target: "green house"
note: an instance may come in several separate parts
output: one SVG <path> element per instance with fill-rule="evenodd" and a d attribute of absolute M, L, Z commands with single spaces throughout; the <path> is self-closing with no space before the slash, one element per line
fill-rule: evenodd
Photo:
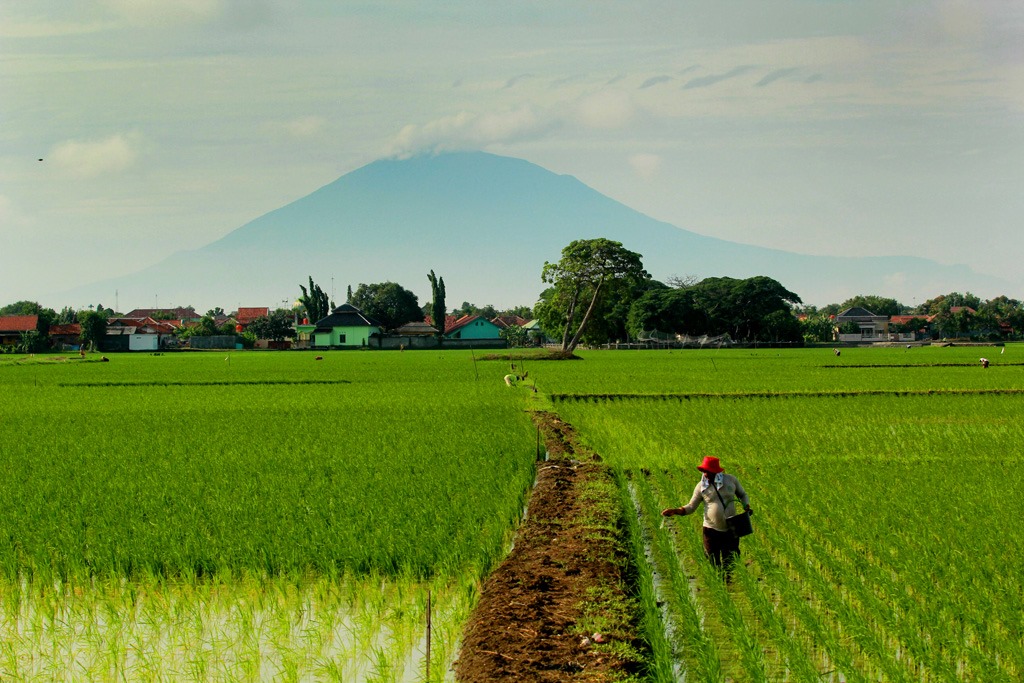
<path fill-rule="evenodd" d="M 501 327 L 479 315 L 465 315 L 446 327 L 444 335 L 446 339 L 478 339 L 485 340 L 500 339 Z"/>
<path fill-rule="evenodd" d="M 369 346 L 371 335 L 381 333 L 381 324 L 377 321 L 364 315 L 358 308 L 346 303 L 334 309 L 331 314 L 315 323 L 315 327 L 311 333 L 311 346 L 316 347 L 337 347 L 348 348 Z"/>

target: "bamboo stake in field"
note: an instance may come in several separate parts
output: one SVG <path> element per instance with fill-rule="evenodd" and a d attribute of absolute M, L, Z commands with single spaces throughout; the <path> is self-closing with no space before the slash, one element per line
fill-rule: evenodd
<path fill-rule="evenodd" d="M 425 654 L 426 682 L 430 683 L 431 665 L 431 632 L 432 628 L 431 617 L 432 608 L 431 597 L 431 590 L 429 586 L 427 590 L 426 619 L 426 650 Z"/>

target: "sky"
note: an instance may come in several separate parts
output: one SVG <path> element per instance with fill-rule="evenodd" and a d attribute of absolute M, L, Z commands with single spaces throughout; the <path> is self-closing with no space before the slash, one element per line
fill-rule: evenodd
<path fill-rule="evenodd" d="M 254 0 L 0 0 L 0 305 L 27 298 L 58 308 L 95 302 L 61 301 L 49 293 L 144 268 L 175 252 L 200 248 L 248 222 L 379 158 L 436 151 L 477 149 L 517 157 L 568 175 L 647 215 L 705 235 L 807 254 L 922 256 L 1022 283 L 1010 296 L 1023 299 L 1024 207 L 1024 3 L 1001 0 L 742 0 L 434 2 Z M 125 300 L 120 309 L 153 305 Z"/>

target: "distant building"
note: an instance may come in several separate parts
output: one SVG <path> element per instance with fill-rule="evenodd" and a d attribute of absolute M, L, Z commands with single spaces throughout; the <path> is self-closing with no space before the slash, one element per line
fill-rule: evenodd
<path fill-rule="evenodd" d="M 358 308 L 346 303 L 334 309 L 331 314 L 315 323 L 312 330 L 304 329 L 310 326 L 297 326 L 298 331 L 310 334 L 312 347 L 341 348 L 364 347 L 369 345 L 371 336 L 381 334 L 381 323 L 364 315 Z"/>
<path fill-rule="evenodd" d="M 501 328 L 493 322 L 478 315 L 466 315 L 447 325 L 444 334 L 445 339 L 500 339 Z"/>
<path fill-rule="evenodd" d="M 438 330 L 429 323 L 425 321 L 419 322 L 410 322 L 403 325 L 396 329 L 394 333 L 395 336 L 423 337 L 430 336 L 435 336 Z"/>
<path fill-rule="evenodd" d="M 106 337 L 103 343 L 103 349 L 109 351 L 155 351 L 168 345 L 180 323 L 169 321 L 157 320 L 147 317 L 119 317 L 108 319 Z"/>
<path fill-rule="evenodd" d="M 267 307 L 240 307 L 234 316 L 235 322 L 245 328 L 254 321 L 259 318 L 269 316 L 271 310 Z"/>
<path fill-rule="evenodd" d="M 38 329 L 38 315 L 15 315 L 13 316 L 0 316 L 0 345 L 14 345 L 19 343 L 23 333 L 34 331 Z"/>
<path fill-rule="evenodd" d="M 509 316 L 498 316 L 490 320 L 501 329 L 507 329 L 511 327 L 524 327 L 529 321 L 517 315 L 513 315 Z"/>
<path fill-rule="evenodd" d="M 66 348 L 76 350 L 80 347 L 81 325 L 77 323 L 68 323 L 51 325 L 48 333 L 50 341 L 52 347 L 57 349 Z"/>
<path fill-rule="evenodd" d="M 927 327 L 933 320 L 935 316 L 931 315 L 896 315 L 889 318 L 889 337 L 891 341 L 916 341 L 924 338 L 927 333 Z M 907 330 L 901 329 L 915 320 L 923 321 L 923 325 L 917 329 Z"/>
<path fill-rule="evenodd" d="M 861 307 L 851 307 L 838 314 L 835 319 L 836 328 L 840 330 L 848 323 L 855 323 L 859 329 L 859 333 L 838 332 L 837 339 L 842 342 L 876 342 L 888 340 L 888 316 L 877 315 Z"/>

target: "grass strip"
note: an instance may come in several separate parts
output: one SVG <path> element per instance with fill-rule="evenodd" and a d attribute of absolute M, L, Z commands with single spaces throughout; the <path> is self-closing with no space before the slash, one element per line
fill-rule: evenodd
<path fill-rule="evenodd" d="M 251 381 L 237 380 L 225 380 L 205 381 L 126 381 L 68 383 L 56 383 L 57 387 L 85 387 L 89 388 L 106 387 L 157 387 L 180 386 L 194 387 L 201 386 L 256 386 L 279 385 L 329 385 L 352 384 L 351 380 L 255 380 Z"/>
<path fill-rule="evenodd" d="M 830 398 L 852 398 L 868 396 L 953 396 L 976 395 L 1024 395 L 1024 389 L 925 389 L 923 390 L 870 390 L 848 391 L 803 391 L 781 392 L 773 391 L 722 393 L 703 392 L 646 394 L 634 393 L 611 393 L 601 394 L 579 393 L 570 394 L 560 393 L 550 394 L 551 402 L 586 402 L 597 403 L 606 401 L 639 400 L 686 401 L 708 399 L 732 400 L 755 399 Z"/>

